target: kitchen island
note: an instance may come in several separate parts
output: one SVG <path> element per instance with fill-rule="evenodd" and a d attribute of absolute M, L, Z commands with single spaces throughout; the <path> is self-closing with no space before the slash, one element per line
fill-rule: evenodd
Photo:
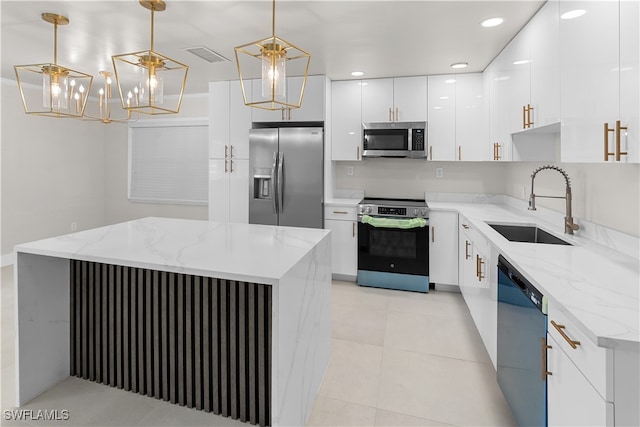
<path fill-rule="evenodd" d="M 146 218 L 16 246 L 15 282 L 17 299 L 16 392 L 18 407 L 71 375 L 259 425 L 305 425 L 330 358 L 330 291 L 331 277 L 330 232 L 323 230 L 159 218 Z"/>

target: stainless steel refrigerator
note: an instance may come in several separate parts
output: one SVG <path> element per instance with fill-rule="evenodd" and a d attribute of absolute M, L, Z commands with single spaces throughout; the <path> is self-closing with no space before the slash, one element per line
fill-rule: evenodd
<path fill-rule="evenodd" d="M 323 184 L 324 137 L 322 127 L 253 128 L 250 132 L 250 162 L 249 223 L 314 228 L 323 228 Z"/>

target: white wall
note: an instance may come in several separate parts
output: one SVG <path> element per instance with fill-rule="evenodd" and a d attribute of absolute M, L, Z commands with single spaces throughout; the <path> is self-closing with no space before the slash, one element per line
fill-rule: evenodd
<path fill-rule="evenodd" d="M 124 124 L 113 124 L 106 126 L 104 150 L 105 166 L 105 179 L 104 184 L 105 206 L 104 215 L 106 224 L 111 224 L 149 216 L 155 216 L 206 220 L 208 216 L 208 206 L 129 202 L 127 195 L 128 163 L 128 126 Z M 151 116 L 147 115 L 140 115 L 140 119 L 148 120 L 149 119 L 168 120 L 187 117 L 208 117 L 208 94 L 185 96 L 179 114 Z"/>
<path fill-rule="evenodd" d="M 499 194 L 505 193 L 504 177 L 506 166 L 502 163 L 478 162 L 431 162 L 423 160 L 405 159 L 369 159 L 359 162 L 333 162 L 336 166 L 336 188 L 343 189 L 363 189 L 367 197 L 371 196 L 397 198 L 423 198 L 425 191 L 434 192 Z M 436 178 L 436 168 L 443 168 L 443 178 Z M 348 176 L 346 169 L 350 166 L 354 168 L 354 176 Z"/>
<path fill-rule="evenodd" d="M 635 236 L 640 236 L 640 164 L 618 164 L 612 163 L 590 164 L 558 163 L 557 165 L 567 172 L 571 180 L 574 218 L 581 218 Z M 522 200 L 527 204 L 531 185 L 531 173 L 538 167 L 548 163 L 506 163 L 505 180 L 505 194 Z M 565 185 L 563 177 L 555 171 L 544 170 L 537 174 L 535 180 L 535 194 L 563 196 L 565 191 Z M 565 201 L 549 199 L 537 198 L 535 204 L 565 213 Z"/>
<path fill-rule="evenodd" d="M 104 224 L 104 179 L 103 132 L 100 124 L 69 119 L 58 119 L 25 114 L 16 83 L 3 80 L 0 85 L 1 111 L 1 189 L 2 205 L 1 230 L 1 253 L 5 264 L 15 245 L 21 243 L 71 232 L 71 223 L 76 223 L 78 230 L 93 228 Z"/>
<path fill-rule="evenodd" d="M 531 174 L 536 168 L 545 164 L 534 162 L 436 162 L 404 159 L 368 159 L 361 162 L 334 162 L 336 174 L 336 189 L 363 189 L 368 196 L 407 198 L 421 198 L 426 192 L 505 194 L 522 200 L 527 204 L 531 185 Z M 640 236 L 640 164 L 586 164 L 558 163 L 571 177 L 573 200 L 573 215 L 577 220 L 584 219 L 635 236 Z M 563 177 L 555 171 L 542 171 L 536 177 L 535 188 L 536 194 L 564 196 L 565 186 Z M 537 199 L 537 205 L 565 213 L 565 200 Z M 443 168 L 444 178 L 435 178 L 435 168 Z M 354 176 L 347 176 L 348 166 L 354 167 Z"/>

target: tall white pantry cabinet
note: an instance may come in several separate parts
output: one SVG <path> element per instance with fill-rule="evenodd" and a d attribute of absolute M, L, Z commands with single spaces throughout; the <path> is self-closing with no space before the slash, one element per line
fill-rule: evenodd
<path fill-rule="evenodd" d="M 249 131 L 251 127 L 251 109 L 244 105 L 239 81 L 223 81 L 209 83 L 209 198 L 209 220 L 224 222 L 233 222 L 248 223 L 249 153 Z"/>

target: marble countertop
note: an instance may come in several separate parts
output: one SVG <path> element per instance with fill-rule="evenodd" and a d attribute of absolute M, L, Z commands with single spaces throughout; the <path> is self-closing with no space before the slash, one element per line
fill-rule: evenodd
<path fill-rule="evenodd" d="M 327 198 L 324 203 L 325 206 L 332 207 L 357 207 L 361 201 L 363 197 L 359 197 L 355 198 Z"/>
<path fill-rule="evenodd" d="M 562 233 L 562 224 L 549 223 L 535 216 L 506 205 L 428 201 L 431 210 L 455 210 L 464 216 L 474 228 L 485 236 L 491 245 L 495 248 L 545 295 L 562 309 L 591 340 L 601 347 L 622 347 L 640 351 L 640 259 L 604 246 L 595 241 L 582 237 L 578 231 L 573 237 Z M 485 223 L 522 224 L 536 225 L 571 243 L 574 246 L 552 245 L 510 242 Z"/>
<path fill-rule="evenodd" d="M 329 230 L 217 222 L 150 217 L 19 245 L 15 247 L 15 252 L 107 263 L 235 280 L 274 284 L 305 255 L 321 241 L 329 236 Z"/>

